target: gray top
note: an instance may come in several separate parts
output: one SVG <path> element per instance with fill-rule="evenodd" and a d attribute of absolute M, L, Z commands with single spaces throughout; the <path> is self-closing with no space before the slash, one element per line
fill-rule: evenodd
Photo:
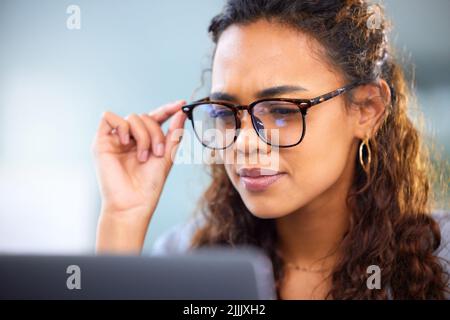
<path fill-rule="evenodd" d="M 157 255 L 162 254 L 174 254 L 187 252 L 189 249 L 190 241 L 197 228 L 199 228 L 204 220 L 203 216 L 194 216 L 184 223 L 177 224 L 168 230 L 158 238 L 156 240 L 152 248 L 151 254 Z M 450 274 L 450 212 L 444 211 L 435 211 L 432 215 L 440 225 L 441 235 L 441 243 L 439 248 L 434 252 L 438 257 L 443 258 L 443 265 L 446 271 Z"/>

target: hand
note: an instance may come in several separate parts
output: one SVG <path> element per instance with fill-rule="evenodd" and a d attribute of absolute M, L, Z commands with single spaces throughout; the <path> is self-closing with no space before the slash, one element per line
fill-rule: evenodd
<path fill-rule="evenodd" d="M 97 177 L 99 183 L 102 203 L 102 210 L 99 221 L 97 241 L 97 251 L 141 251 L 148 225 L 155 210 L 165 182 L 170 171 L 183 131 L 186 115 L 180 110 L 185 101 L 179 101 L 162 106 L 148 114 L 137 115 L 133 114 L 123 118 L 111 112 L 104 112 L 92 146 L 95 161 Z M 162 132 L 161 125 L 171 117 L 170 125 L 166 135 Z"/>

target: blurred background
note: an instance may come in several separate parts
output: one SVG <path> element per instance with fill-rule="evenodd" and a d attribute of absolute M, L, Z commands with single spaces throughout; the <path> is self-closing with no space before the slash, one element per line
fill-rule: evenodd
<path fill-rule="evenodd" d="M 130 113 L 148 112 L 162 104 L 179 99 L 191 100 L 194 89 L 200 86 L 201 71 L 209 67 L 212 44 L 207 34 L 208 21 L 223 7 L 223 0 L 198 0 L 194 1 L 172 0 L 71 0 L 0 0 L 0 252 L 73 253 L 94 253 L 95 233 L 100 203 L 90 146 L 103 110 L 109 110 L 124 116 Z M 447 34 L 450 29 L 450 0 L 387 0 L 382 2 L 395 26 L 391 38 L 404 58 L 410 77 L 415 79 L 418 102 L 424 112 L 427 137 L 434 140 L 433 146 L 442 162 L 450 160 L 450 39 Z M 171 226 L 185 221 L 195 208 L 196 200 L 209 181 L 202 164 L 177 164 L 172 170 L 149 229 L 144 251 L 148 251 L 155 239 Z M 80 28 L 68 28 L 67 21 L 73 11 L 67 12 L 69 5 L 77 5 L 80 10 Z"/>

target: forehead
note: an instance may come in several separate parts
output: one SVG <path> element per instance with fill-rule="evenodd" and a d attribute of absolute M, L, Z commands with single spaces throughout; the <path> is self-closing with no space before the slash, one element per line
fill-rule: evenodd
<path fill-rule="evenodd" d="M 246 25 L 232 25 L 223 32 L 218 42 L 213 63 L 212 86 L 212 91 L 224 91 L 237 94 L 248 94 L 269 87 L 279 85 L 294 84 L 313 87 L 325 81 L 336 80 L 336 75 L 322 56 L 322 47 L 312 38 L 301 32 L 277 23 L 262 20 Z"/>

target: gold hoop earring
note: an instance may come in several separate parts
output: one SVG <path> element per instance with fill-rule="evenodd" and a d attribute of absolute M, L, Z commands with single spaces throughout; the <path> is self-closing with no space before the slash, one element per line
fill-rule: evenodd
<path fill-rule="evenodd" d="M 359 161 L 364 171 L 367 173 L 369 172 L 371 161 L 371 150 L 369 144 L 369 140 L 370 139 L 366 138 L 362 141 L 361 142 L 359 148 Z M 364 160 L 363 153 L 363 148 L 365 145 L 367 152 L 367 161 L 365 164 Z"/>

